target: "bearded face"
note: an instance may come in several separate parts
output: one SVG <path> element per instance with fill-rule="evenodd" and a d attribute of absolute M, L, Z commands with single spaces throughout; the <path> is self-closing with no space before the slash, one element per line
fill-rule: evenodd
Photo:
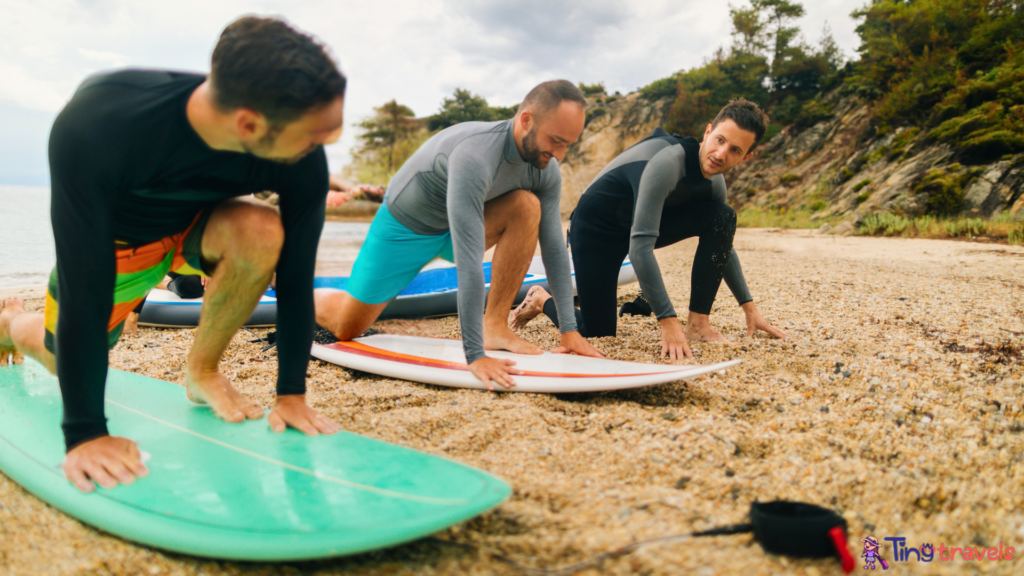
<path fill-rule="evenodd" d="M 522 142 L 524 159 L 529 163 L 540 170 L 544 170 L 550 163 L 550 158 L 542 157 L 542 152 L 537 141 L 537 130 L 535 125 L 523 138 Z"/>

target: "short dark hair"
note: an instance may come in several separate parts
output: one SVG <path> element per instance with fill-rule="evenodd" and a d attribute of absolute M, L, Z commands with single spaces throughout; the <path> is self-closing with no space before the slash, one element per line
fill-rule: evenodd
<path fill-rule="evenodd" d="M 757 104 L 743 98 L 737 98 L 732 100 L 720 110 L 712 123 L 712 130 L 723 121 L 727 119 L 733 120 L 740 128 L 755 135 L 754 143 L 746 153 L 752 152 L 766 133 L 769 117 Z"/>
<path fill-rule="evenodd" d="M 566 80 L 554 80 L 541 83 L 532 89 L 527 95 L 518 110 L 530 109 L 539 119 L 557 107 L 564 101 L 575 102 L 585 109 L 587 104 L 584 94 L 577 86 Z"/>
<path fill-rule="evenodd" d="M 212 54 L 210 79 L 216 105 L 224 112 L 247 107 L 266 116 L 271 125 L 277 127 L 295 120 L 310 110 L 344 96 L 347 81 L 325 47 L 314 38 L 298 31 L 281 19 L 246 16 L 233 22 L 224 29 Z"/>

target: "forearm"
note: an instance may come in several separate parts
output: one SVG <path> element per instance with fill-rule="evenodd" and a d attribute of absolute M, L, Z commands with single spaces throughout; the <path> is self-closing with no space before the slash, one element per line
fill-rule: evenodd
<path fill-rule="evenodd" d="M 541 253 L 549 285 L 559 317 L 558 325 L 561 333 L 578 331 L 573 304 L 573 292 L 569 257 L 562 235 L 558 200 L 556 196 L 553 202 L 548 199 L 544 201 L 539 233 Z"/>
<path fill-rule="evenodd" d="M 279 362 L 277 385 L 277 396 L 306 393 L 305 381 L 315 324 L 315 312 L 313 296 L 313 284 L 317 247 L 324 223 L 326 188 L 322 196 L 308 200 L 308 206 L 282 205 L 282 217 L 285 230 L 285 237 L 277 267 L 276 285 L 277 299 L 278 356 Z"/>
<path fill-rule="evenodd" d="M 724 275 L 724 280 L 740 306 L 753 300 L 745 279 L 737 252 L 734 247 L 731 253 Z"/>
<path fill-rule="evenodd" d="M 630 259 L 639 281 L 644 298 L 651 306 L 658 319 L 677 317 L 676 313 L 666 290 L 659 266 L 653 252 L 656 237 L 641 236 L 631 238 L 629 251 Z"/>

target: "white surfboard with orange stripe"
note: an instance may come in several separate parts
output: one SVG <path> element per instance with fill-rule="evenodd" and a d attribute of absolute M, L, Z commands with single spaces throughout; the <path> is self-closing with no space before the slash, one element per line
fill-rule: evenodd
<path fill-rule="evenodd" d="M 312 355 L 316 358 L 348 368 L 399 379 L 451 387 L 487 389 L 468 369 L 461 341 L 442 339 L 380 334 L 327 345 L 313 344 Z M 568 354 L 523 355 L 497 351 L 487 351 L 490 357 L 515 360 L 517 369 L 523 370 L 526 374 L 513 376 L 517 385 L 507 391 L 542 393 L 591 392 L 633 388 L 689 379 L 702 375 L 723 370 L 738 364 L 740 360 L 704 365 L 651 364 L 585 357 Z"/>

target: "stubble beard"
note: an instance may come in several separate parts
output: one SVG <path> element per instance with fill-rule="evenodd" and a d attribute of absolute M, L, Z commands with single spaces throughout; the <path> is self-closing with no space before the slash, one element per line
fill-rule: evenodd
<path fill-rule="evenodd" d="M 524 160 L 540 170 L 544 170 L 549 165 L 550 160 L 543 159 L 541 151 L 536 144 L 537 137 L 535 130 L 532 130 L 524 136 L 522 143 L 524 156 Z"/>

